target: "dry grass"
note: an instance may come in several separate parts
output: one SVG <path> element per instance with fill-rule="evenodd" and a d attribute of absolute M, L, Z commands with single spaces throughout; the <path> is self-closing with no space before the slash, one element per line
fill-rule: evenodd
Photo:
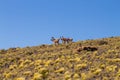
<path fill-rule="evenodd" d="M 21 48 L 11 48 L 7 50 L 0 50 L 0 80 L 120 80 L 120 37 L 110 37 L 112 38 L 107 38 L 94 40 L 90 40 L 80 41 L 73 43 L 72 43 L 65 45 L 56 45 L 58 46 L 50 45 L 43 45 L 31 47 Z M 84 50 L 80 52 L 75 51 L 79 46 L 81 44 L 84 46 L 93 46 L 98 47 L 98 50 L 96 51 L 86 51 Z"/>

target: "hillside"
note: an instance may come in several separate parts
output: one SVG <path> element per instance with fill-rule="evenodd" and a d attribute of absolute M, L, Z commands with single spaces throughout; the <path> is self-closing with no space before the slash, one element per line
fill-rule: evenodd
<path fill-rule="evenodd" d="M 113 37 L 109 38 L 105 38 L 101 39 L 91 40 L 80 41 L 68 44 L 52 45 L 43 45 L 31 47 L 21 48 L 11 48 L 7 50 L 0 50 L 0 80 L 120 80 L 120 37 Z M 91 51 L 83 50 L 79 52 L 76 49 L 80 47 L 80 45 L 85 46 L 93 46 L 98 48 L 99 49 L 95 51 Z"/>

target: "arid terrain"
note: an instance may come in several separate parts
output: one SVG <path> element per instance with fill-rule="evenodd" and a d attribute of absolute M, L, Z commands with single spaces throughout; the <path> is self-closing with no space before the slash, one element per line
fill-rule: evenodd
<path fill-rule="evenodd" d="M 85 40 L 71 43 L 65 44 L 53 45 L 55 44 L 47 45 L 43 45 L 30 47 L 20 48 L 10 48 L 6 50 L 4 49 L 0 50 L 0 80 L 120 80 L 120 37 L 109 37 L 111 38 L 106 38 L 91 40 Z M 98 49 L 94 50 L 81 49 L 81 45 L 83 47 L 95 47 Z"/>

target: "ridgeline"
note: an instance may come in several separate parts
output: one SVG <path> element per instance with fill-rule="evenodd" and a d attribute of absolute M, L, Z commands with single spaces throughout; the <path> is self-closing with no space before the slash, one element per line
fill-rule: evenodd
<path fill-rule="evenodd" d="M 10 48 L 6 50 L 2 49 L 1 51 L 0 49 L 0 80 L 120 80 L 120 37 L 111 37 L 109 38 L 105 38 L 93 40 L 87 40 L 75 42 L 67 44 L 63 44 L 55 45 L 54 44 L 50 45 L 43 45 L 31 47 L 21 48 Z M 79 51 L 78 49 L 82 46 L 81 45 L 84 47 L 95 47 L 98 48 L 94 51 L 95 50 L 87 50 L 83 49 Z"/>

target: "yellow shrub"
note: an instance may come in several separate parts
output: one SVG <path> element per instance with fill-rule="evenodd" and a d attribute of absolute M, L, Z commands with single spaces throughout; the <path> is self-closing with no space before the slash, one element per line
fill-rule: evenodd
<path fill-rule="evenodd" d="M 38 73 L 34 73 L 34 75 L 33 80 L 37 80 L 42 79 L 42 74 Z"/>
<path fill-rule="evenodd" d="M 68 62 L 76 62 L 75 59 L 69 59 Z"/>
<path fill-rule="evenodd" d="M 81 73 L 81 78 L 82 80 L 86 80 L 87 79 L 87 75 L 85 73 Z"/>
<path fill-rule="evenodd" d="M 40 60 L 36 60 L 35 63 L 42 63 L 44 61 Z"/>
<path fill-rule="evenodd" d="M 9 69 L 12 70 L 18 67 L 16 66 L 18 65 L 10 65 Z"/>
<path fill-rule="evenodd" d="M 26 75 L 29 75 L 33 72 L 29 71 L 27 71 L 22 74 Z"/>
<path fill-rule="evenodd" d="M 98 69 L 93 72 L 93 73 L 97 75 L 102 71 L 102 69 Z"/>
<path fill-rule="evenodd" d="M 71 73 L 68 71 L 67 70 L 64 74 L 64 76 L 65 80 L 67 80 L 71 78 Z"/>
<path fill-rule="evenodd" d="M 120 77 L 120 69 L 119 69 L 116 75 L 118 77 Z"/>
<path fill-rule="evenodd" d="M 80 62 L 81 61 L 80 58 L 76 57 L 75 60 L 75 61 Z"/>
<path fill-rule="evenodd" d="M 24 68 L 24 63 L 22 62 L 19 66 L 19 68 Z"/>
<path fill-rule="evenodd" d="M 114 72 L 116 70 L 117 66 L 111 65 L 112 66 L 107 66 L 106 69 L 106 71 L 110 72 Z"/>
<path fill-rule="evenodd" d="M 80 78 L 79 74 L 75 73 L 73 76 L 73 78 Z"/>
<path fill-rule="evenodd" d="M 106 52 L 111 53 L 115 52 L 115 50 L 109 50 Z"/>
<path fill-rule="evenodd" d="M 44 68 L 40 68 L 39 71 L 39 72 L 42 76 L 42 78 L 47 78 L 48 74 L 48 69 Z"/>
<path fill-rule="evenodd" d="M 61 61 L 60 57 L 59 59 L 58 57 L 55 61 L 55 63 L 57 63 Z"/>
<path fill-rule="evenodd" d="M 38 65 L 40 66 L 37 66 L 33 69 L 38 70 L 43 67 L 42 66 L 42 65 Z"/>
<path fill-rule="evenodd" d="M 24 64 L 28 64 L 31 63 L 31 60 L 28 60 L 28 59 L 24 61 Z"/>
<path fill-rule="evenodd" d="M 118 58 L 114 59 L 113 58 L 113 62 L 120 62 L 120 59 Z"/>
<path fill-rule="evenodd" d="M 5 78 L 11 78 L 13 74 L 14 73 L 8 72 L 10 73 L 6 73 L 4 74 Z"/>
<path fill-rule="evenodd" d="M 74 80 L 71 78 L 67 79 L 65 80 Z"/>
<path fill-rule="evenodd" d="M 64 78 L 65 76 L 65 80 L 67 80 L 71 78 L 71 75 L 65 75 Z"/>
<path fill-rule="evenodd" d="M 108 80 L 108 78 L 107 77 L 103 77 L 103 80 Z"/>
<path fill-rule="evenodd" d="M 45 68 L 40 68 L 39 71 L 40 73 L 44 72 L 48 72 L 49 71 Z"/>
<path fill-rule="evenodd" d="M 41 60 L 36 60 L 34 64 L 36 66 L 40 66 L 38 65 L 43 64 L 43 61 Z"/>
<path fill-rule="evenodd" d="M 28 65 L 33 66 L 34 64 L 34 62 L 32 62 Z"/>
<path fill-rule="evenodd" d="M 57 73 L 63 73 L 65 70 L 63 67 L 55 71 Z"/>
<path fill-rule="evenodd" d="M 19 77 L 21 78 L 17 78 L 16 80 L 25 80 L 25 78 L 23 77 Z"/>
<path fill-rule="evenodd" d="M 48 60 L 45 62 L 45 66 L 46 66 L 50 65 L 53 61 L 52 60 Z"/>
<path fill-rule="evenodd" d="M 107 61 L 112 62 L 120 62 L 120 59 L 118 58 L 114 58 L 116 59 L 106 59 Z"/>
<path fill-rule="evenodd" d="M 82 64 L 75 65 L 77 66 L 74 68 L 79 69 L 83 69 L 87 67 L 87 64 L 84 63 Z"/>
<path fill-rule="evenodd" d="M 67 71 L 64 73 L 65 75 L 70 74 L 70 73 L 71 72 Z"/>
<path fill-rule="evenodd" d="M 99 66 L 101 67 L 99 68 L 103 68 L 101 69 L 105 68 L 105 64 L 103 64 Z"/>

